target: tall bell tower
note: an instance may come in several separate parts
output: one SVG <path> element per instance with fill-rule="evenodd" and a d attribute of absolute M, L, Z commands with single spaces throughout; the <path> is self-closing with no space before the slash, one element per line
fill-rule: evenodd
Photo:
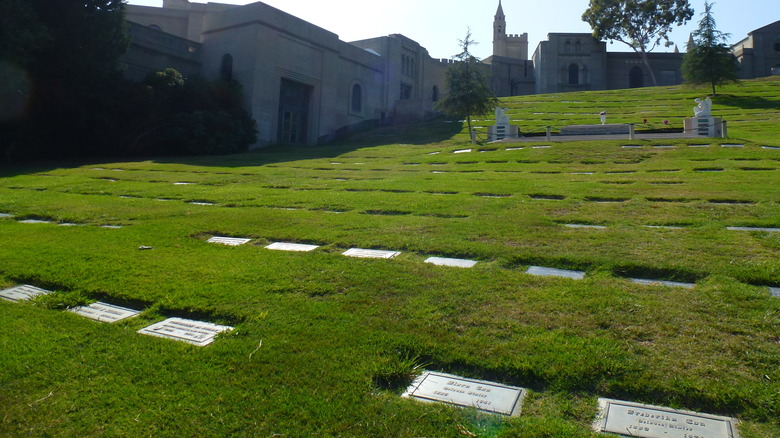
<path fill-rule="evenodd" d="M 493 31 L 494 29 L 493 44 L 493 55 L 498 56 L 506 56 L 506 41 L 507 37 L 506 30 L 506 18 L 502 7 L 501 0 L 499 0 L 498 8 L 494 18 Z"/>
<path fill-rule="evenodd" d="M 507 29 L 506 20 L 501 1 L 499 0 L 498 8 L 494 20 L 493 28 L 494 32 L 493 43 L 493 56 L 497 56 L 523 60 L 528 60 L 528 34 L 508 34 Z"/>

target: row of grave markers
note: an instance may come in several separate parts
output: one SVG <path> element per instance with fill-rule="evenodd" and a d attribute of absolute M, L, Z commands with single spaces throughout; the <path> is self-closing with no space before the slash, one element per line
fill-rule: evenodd
<path fill-rule="evenodd" d="M 737 420 L 732 418 L 599 397 L 599 412 L 593 424 L 594 431 L 634 437 L 655 438 L 738 438 Z M 402 396 L 425 402 L 438 402 L 460 407 L 474 408 L 488 413 L 519 417 L 527 390 L 523 388 L 505 385 L 498 383 L 461 377 L 438 372 L 425 371 L 410 384 Z M 170 318 L 140 329 L 138 333 L 186 342 L 198 346 L 205 346 L 212 343 L 217 334 L 232 330 L 233 327 L 180 318 Z M 68 310 L 99 322 L 114 322 L 139 315 L 140 311 L 99 302 Z M 28 300 L 52 292 L 27 284 L 0 291 L 0 298 L 12 301 Z M 310 245 L 276 243 L 274 248 L 290 251 L 309 251 Z M 366 253 L 359 250 L 351 252 L 352 256 L 379 256 L 379 253 Z"/>
<path fill-rule="evenodd" d="M 233 327 L 214 324 L 208 322 L 172 317 L 140 329 L 138 333 L 186 342 L 198 346 L 206 346 L 213 342 L 216 335 L 222 332 L 231 331 Z M 110 323 L 138 316 L 141 311 L 101 302 L 95 302 L 88 305 L 67 309 L 72 312 L 96 321 Z M 29 300 L 38 296 L 50 294 L 52 291 L 29 285 L 21 285 L 0 291 L 0 298 L 15 302 Z"/>
<path fill-rule="evenodd" d="M 581 280 L 585 277 L 585 272 L 565 269 L 549 268 L 538 266 L 529 266 L 525 274 L 547 277 L 558 277 Z M 350 257 L 366 258 L 389 259 L 396 257 L 401 252 L 373 249 L 351 248 L 341 254 Z M 424 262 L 440 266 L 449 266 L 461 268 L 470 268 L 477 264 L 477 260 L 472 260 L 441 257 L 428 257 Z M 264 247 L 268 250 L 306 252 L 315 250 L 320 246 L 297 243 L 279 242 L 274 242 Z M 696 283 L 690 283 L 640 278 L 628 278 L 631 282 L 637 284 L 686 288 L 691 289 L 695 287 Z M 247 238 L 214 236 L 206 242 L 232 246 L 239 246 L 252 241 L 252 239 Z M 780 287 L 769 287 L 769 292 L 774 296 L 780 298 Z"/>
<path fill-rule="evenodd" d="M 526 274 L 540 276 L 557 277 L 580 280 L 585 278 L 585 272 L 537 266 L 529 266 L 525 272 Z M 399 251 L 351 248 L 341 254 L 346 256 L 361 258 L 391 259 L 401 254 Z M 441 266 L 468 268 L 475 266 L 478 262 L 474 260 L 439 257 L 431 256 L 423 262 Z M 264 247 L 267 249 L 296 252 L 308 252 L 317 249 L 318 245 L 281 242 L 274 242 Z M 646 285 L 655 285 L 671 287 L 678 287 L 691 289 L 695 287 L 694 283 L 679 282 L 651 279 L 629 278 L 632 283 Z M 242 238 L 215 236 L 207 240 L 207 242 L 232 246 L 238 246 L 251 242 L 251 238 Z M 768 287 L 770 294 L 780 298 L 780 287 Z"/>

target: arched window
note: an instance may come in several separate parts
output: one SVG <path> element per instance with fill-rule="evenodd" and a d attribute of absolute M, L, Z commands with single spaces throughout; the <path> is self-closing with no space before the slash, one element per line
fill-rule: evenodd
<path fill-rule="evenodd" d="M 569 54 L 573 53 L 573 47 L 571 41 L 567 40 L 565 43 L 564 53 Z"/>
<path fill-rule="evenodd" d="M 223 81 L 228 82 L 232 82 L 233 70 L 233 59 L 232 55 L 228 54 L 224 54 L 222 58 L 221 68 L 220 73 L 220 77 Z"/>
<path fill-rule="evenodd" d="M 644 86 L 644 75 L 642 69 L 638 66 L 634 66 L 629 73 L 629 88 L 639 88 Z"/>
<path fill-rule="evenodd" d="M 355 84 L 352 86 L 351 97 L 351 102 L 350 109 L 352 113 L 356 113 L 358 114 L 362 112 L 363 99 L 362 92 L 362 88 L 360 84 Z"/>
<path fill-rule="evenodd" d="M 437 102 L 439 99 L 439 91 L 438 86 L 434 85 L 432 91 L 432 100 L 433 102 Z"/>
<path fill-rule="evenodd" d="M 573 63 L 568 66 L 568 84 L 573 85 L 578 85 L 580 82 L 579 71 L 580 69 L 578 64 Z"/>
<path fill-rule="evenodd" d="M 576 54 L 582 53 L 582 45 L 581 41 L 577 40 L 574 45 L 574 53 L 578 53 Z"/>

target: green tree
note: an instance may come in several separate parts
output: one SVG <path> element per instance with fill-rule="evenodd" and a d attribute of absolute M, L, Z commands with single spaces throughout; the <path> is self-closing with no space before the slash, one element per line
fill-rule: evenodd
<path fill-rule="evenodd" d="M 654 85 L 657 85 L 656 77 L 651 67 L 647 54 L 660 44 L 668 47 L 673 44 L 668 37 L 673 25 L 683 25 L 690 20 L 694 12 L 687 0 L 590 0 L 589 7 L 582 16 L 582 20 L 588 23 L 593 30 L 593 35 L 596 39 L 622 42 L 630 47 L 640 55 L 651 76 Z"/>
<path fill-rule="evenodd" d="M 122 67 L 121 58 L 127 49 L 129 42 L 125 26 L 123 0 L 4 0 L 0 27 L 0 64 L 12 65 L 5 70 L 16 72 L 10 91 L 3 88 L 3 94 L 14 93 L 15 105 L 24 104 L 24 113 L 21 118 L 17 110 L 13 121 L 7 121 L 0 128 L 14 133 L 0 139 L 7 155 L 18 157 L 41 157 L 52 158 L 84 154 L 102 149 L 116 122 L 108 119 L 107 108 L 114 104 L 116 84 L 121 78 Z"/>
<path fill-rule="evenodd" d="M 445 82 L 448 92 L 436 103 L 436 109 L 445 114 L 455 117 L 465 117 L 467 121 L 472 143 L 475 142 L 471 119 L 471 115 L 487 114 L 494 109 L 498 101 L 488 84 L 487 69 L 478 59 L 469 52 L 469 47 L 476 44 L 471 38 L 471 33 L 469 29 L 464 40 L 459 40 L 462 52 L 452 58 L 456 61 L 445 70 Z"/>
<path fill-rule="evenodd" d="M 712 14 L 712 4 L 705 1 L 705 10 L 702 14 L 702 18 L 697 29 L 693 34 L 693 44 L 689 46 L 683 59 L 682 72 L 686 83 L 697 85 L 710 85 L 712 89 L 712 96 L 717 95 L 715 86 L 738 82 L 739 65 L 726 42 L 729 35 L 717 30 L 716 23 Z"/>

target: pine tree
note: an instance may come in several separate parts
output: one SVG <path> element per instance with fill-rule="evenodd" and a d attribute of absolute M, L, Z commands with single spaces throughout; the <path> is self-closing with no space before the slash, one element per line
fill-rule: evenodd
<path fill-rule="evenodd" d="M 459 41 L 463 52 L 454 56 L 454 63 L 449 66 L 445 72 L 445 81 L 448 91 L 437 103 L 436 107 L 438 111 L 454 117 L 465 117 L 467 121 L 472 143 L 475 142 L 472 129 L 471 116 L 489 113 L 494 109 L 498 102 L 496 97 L 488 85 L 487 70 L 479 60 L 469 52 L 469 47 L 476 44 L 471 38 L 471 33 L 469 29 L 464 40 Z"/>
<path fill-rule="evenodd" d="M 717 30 L 715 21 L 712 12 L 712 4 L 705 1 L 705 11 L 697 29 L 692 36 L 692 41 L 689 45 L 688 50 L 683 59 L 682 70 L 685 82 L 694 85 L 710 85 L 712 89 L 712 96 L 717 95 L 715 86 L 730 83 L 737 83 L 739 67 L 736 58 L 732 55 L 730 47 L 725 43 L 730 35 Z"/>

